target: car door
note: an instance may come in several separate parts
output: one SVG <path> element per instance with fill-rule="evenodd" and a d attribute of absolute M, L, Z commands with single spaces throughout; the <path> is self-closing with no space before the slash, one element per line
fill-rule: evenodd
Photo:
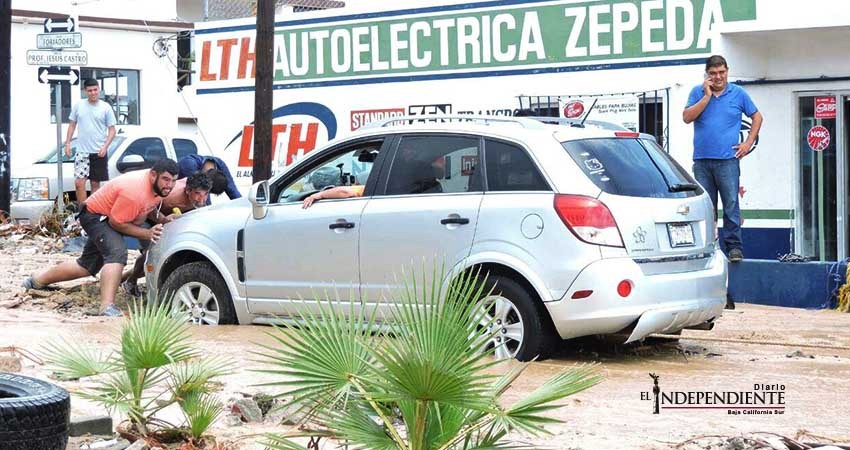
<path fill-rule="evenodd" d="M 141 137 L 130 142 L 120 154 L 115 165 L 117 173 L 110 173 L 110 179 L 127 172 L 136 170 L 145 169 L 152 167 L 156 161 L 168 158 L 168 154 L 164 143 L 162 139 L 158 137 Z M 142 158 L 129 158 L 132 155 Z"/>
<path fill-rule="evenodd" d="M 480 137 L 464 135 L 442 134 L 409 134 L 397 139 L 391 164 L 387 159 L 379 181 L 379 191 L 365 207 L 361 221 L 360 240 L 360 263 L 361 295 L 364 301 L 383 308 L 389 304 L 381 299 L 397 299 L 405 273 L 430 273 L 435 267 L 444 264 L 447 271 L 468 256 L 474 238 L 483 189 L 479 164 L 482 146 Z"/>
<path fill-rule="evenodd" d="M 249 311 L 254 314 L 290 315 L 293 311 L 293 302 L 304 300 L 308 308 L 315 307 L 320 300 L 334 299 L 359 301 L 358 243 L 361 213 L 369 200 L 368 177 L 380 153 L 383 139 L 372 139 L 338 147 L 314 158 L 273 184 L 270 190 L 272 200 L 263 219 L 249 219 L 244 232 L 244 253 L 246 285 Z M 318 200 L 306 210 L 301 203 L 311 193 L 341 185 L 365 185 L 367 189 L 362 197 Z"/>

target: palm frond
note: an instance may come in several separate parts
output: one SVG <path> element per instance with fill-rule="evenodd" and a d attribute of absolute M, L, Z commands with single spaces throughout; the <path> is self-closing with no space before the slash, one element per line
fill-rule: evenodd
<path fill-rule="evenodd" d="M 115 367 L 103 350 L 88 348 L 62 340 L 47 342 L 41 352 L 45 363 L 59 379 L 75 379 L 88 377 L 114 371 Z"/>
<path fill-rule="evenodd" d="M 216 397 L 199 391 L 193 391 L 183 397 L 178 403 L 185 416 L 188 423 L 191 436 L 195 439 L 200 439 L 203 434 L 223 411 L 223 405 Z"/>
<path fill-rule="evenodd" d="M 233 367 L 233 363 L 226 358 L 214 357 L 197 358 L 180 362 L 170 367 L 168 384 L 175 397 L 181 398 L 192 393 L 208 393 L 210 389 L 209 382 L 214 379 L 226 375 Z"/>
<path fill-rule="evenodd" d="M 345 410 L 338 410 L 331 413 L 327 424 L 329 429 L 339 437 L 343 437 L 355 448 L 362 448 L 374 450 L 395 450 L 399 448 L 384 424 L 379 417 L 369 415 L 370 411 L 361 404 L 351 406 Z"/>
<path fill-rule="evenodd" d="M 187 324 L 172 315 L 171 303 L 163 302 L 157 305 L 144 305 L 138 304 L 131 306 L 129 318 L 121 333 L 121 354 L 124 364 L 127 368 L 146 369 L 158 367 L 192 358 L 198 355 L 189 344 L 189 336 Z"/>

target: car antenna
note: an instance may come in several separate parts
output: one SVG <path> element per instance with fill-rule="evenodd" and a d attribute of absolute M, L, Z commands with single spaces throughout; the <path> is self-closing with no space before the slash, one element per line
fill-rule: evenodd
<path fill-rule="evenodd" d="M 595 106 L 598 100 L 598 98 L 594 98 L 594 100 L 584 117 L 579 124 L 580 128 L 584 126 L 584 123 Z"/>

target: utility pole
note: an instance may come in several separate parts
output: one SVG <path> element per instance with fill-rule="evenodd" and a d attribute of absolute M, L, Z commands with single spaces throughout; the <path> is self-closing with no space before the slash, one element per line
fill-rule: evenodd
<path fill-rule="evenodd" d="M 254 183 L 269 179 L 271 175 L 271 168 L 272 100 L 273 78 L 273 43 L 275 0 L 257 0 L 256 44 L 255 53 L 256 76 L 255 81 L 254 147 L 252 179 Z"/>
<path fill-rule="evenodd" d="M 12 0 L 0 0 L 0 219 L 4 219 L 9 216 L 11 200 L 10 162 L 11 158 L 10 133 L 11 111 L 11 78 L 10 74 L 11 52 L 11 6 Z"/>

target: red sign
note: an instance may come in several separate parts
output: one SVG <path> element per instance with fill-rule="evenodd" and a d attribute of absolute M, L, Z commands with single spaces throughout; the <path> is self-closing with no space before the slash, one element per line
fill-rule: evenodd
<path fill-rule="evenodd" d="M 815 97 L 815 111 L 814 115 L 816 119 L 835 119 L 837 110 L 836 97 L 832 96 L 827 97 Z"/>
<path fill-rule="evenodd" d="M 819 152 L 825 150 L 829 146 L 831 139 L 830 134 L 828 129 L 819 125 L 811 128 L 807 134 L 807 142 L 811 149 Z"/>
<path fill-rule="evenodd" d="M 570 102 L 566 104 L 563 111 L 566 118 L 574 119 L 581 117 L 585 109 L 583 104 L 581 100 L 576 100 Z"/>

